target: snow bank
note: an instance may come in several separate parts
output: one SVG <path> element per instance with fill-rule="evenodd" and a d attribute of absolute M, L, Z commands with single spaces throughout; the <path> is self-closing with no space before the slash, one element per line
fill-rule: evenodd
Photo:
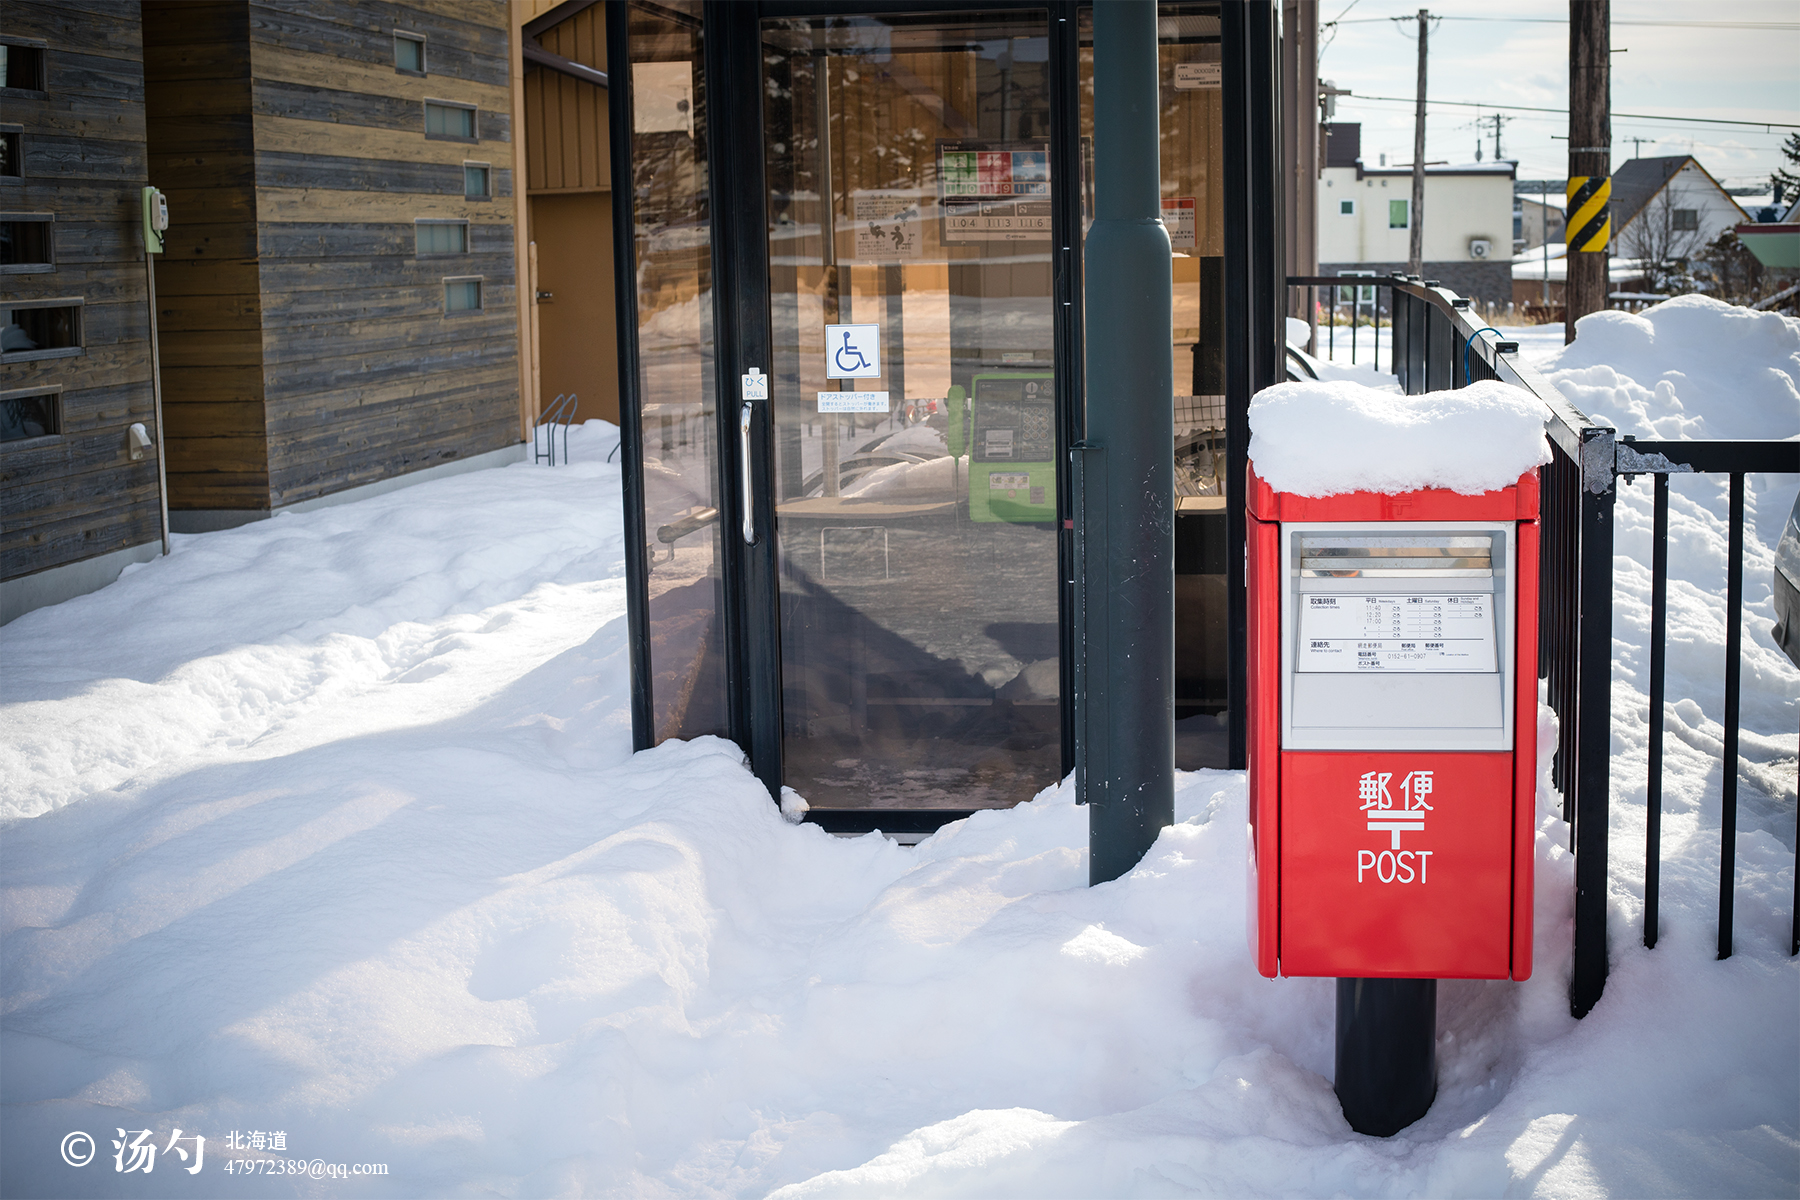
<path fill-rule="evenodd" d="M 1013 811 L 980 813 L 909 851 L 876 836 L 845 840 L 784 821 L 731 745 L 710 738 L 630 756 L 594 717 L 624 704 L 623 620 L 612 618 L 481 706 L 436 725 L 342 740 L 273 760 L 219 763 L 10 826 L 0 854 L 6 877 L 5 1195 L 295 1195 L 292 1183 L 222 1174 L 223 1147 L 230 1130 L 283 1130 L 290 1157 L 388 1165 L 389 1175 L 333 1185 L 341 1195 L 851 1196 L 1468 1195 L 1772 1195 L 1788 1189 L 1795 1133 L 1795 968 L 1771 942 L 1714 963 L 1701 902 L 1670 910 L 1671 934 L 1653 955 L 1615 938 L 1620 961 L 1601 1007 L 1578 1025 L 1566 1009 L 1570 865 L 1553 795 L 1541 797 L 1539 971 L 1527 984 L 1448 982 L 1440 989 L 1441 1092 L 1425 1120 L 1387 1142 L 1350 1133 L 1331 1093 L 1332 982 L 1258 977 L 1243 944 L 1245 793 L 1238 773 L 1182 775 L 1174 825 L 1128 878 L 1086 887 L 1086 814 L 1061 787 Z M 65 1132 L 176 1128 L 209 1136 L 207 1170 L 191 1178 L 166 1160 L 150 1179 L 64 1166 L 56 1149 Z"/>
<path fill-rule="evenodd" d="M 1800 321 L 1689 295 L 1634 314 L 1605 311 L 1578 320 L 1576 341 L 1541 358 L 1538 366 L 1577 408 L 1628 433 L 1655 438 L 1796 438 L 1800 432 Z M 1667 632 L 1662 894 L 1716 895 L 1723 741 L 1728 477 L 1721 475 L 1671 475 L 1669 481 Z M 1800 674 L 1772 640 L 1774 547 L 1800 485 L 1794 474 L 1746 476 L 1741 669 L 1742 675 L 1737 856 L 1740 906 L 1749 877 L 1782 879 L 1782 906 L 1792 904 L 1797 762 L 1800 758 Z M 1630 848 L 1611 889 L 1623 936 L 1638 936 L 1624 916 L 1640 922 L 1650 713 L 1647 695 L 1653 516 L 1652 480 L 1619 483 L 1614 512 L 1613 846 Z M 1739 945 L 1754 937 L 1740 914 Z"/>
<path fill-rule="evenodd" d="M 318 740 L 441 718 L 446 706 L 473 706 L 500 685 L 490 659 L 553 648 L 571 636 L 565 622 L 624 602 L 621 542 L 616 526 L 595 528 L 593 510 L 618 492 L 618 466 L 604 461 L 617 442 L 617 427 L 592 420 L 570 431 L 571 466 L 520 465 L 425 483 L 350 505 L 282 516 L 214 534 L 174 536 L 172 555 L 131 567 L 112 587 L 19 618 L 0 631 L 5 677 L 4 737 L 0 739 L 0 818 L 35 815 L 134 778 L 142 785 L 200 759 L 280 753 L 285 733 Z M 56 635 L 73 621 L 85 631 L 78 639 Z"/>
<path fill-rule="evenodd" d="M 1436 487 L 1472 495 L 1505 487 L 1548 459 L 1542 406 L 1523 390 L 1489 380 L 1462 389 L 1405 396 L 1340 380 L 1282 383 L 1258 393 L 1251 402 L 1249 456 L 1259 475 L 1277 490 L 1305 496 L 1324 496 L 1357 491 L 1396 493 Z"/>

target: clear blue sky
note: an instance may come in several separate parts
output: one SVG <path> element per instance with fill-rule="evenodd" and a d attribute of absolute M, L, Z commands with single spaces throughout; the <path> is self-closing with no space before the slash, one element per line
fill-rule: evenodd
<path fill-rule="evenodd" d="M 1567 0 L 1514 0 L 1504 5 L 1461 0 L 1321 0 L 1320 22 L 1343 18 L 1343 24 L 1321 30 L 1320 76 L 1357 93 L 1408 98 L 1403 104 L 1340 97 L 1336 120 L 1362 122 L 1365 161 L 1387 152 L 1390 164 L 1411 162 L 1417 21 L 1393 22 L 1381 18 L 1416 14 L 1421 6 L 1450 18 L 1435 25 L 1429 37 L 1428 99 L 1567 107 Z M 1612 0 L 1612 64 L 1613 112 L 1744 118 L 1800 123 L 1800 0 Z M 1779 148 L 1787 131 L 1614 118 L 1612 140 L 1615 167 L 1631 157 L 1691 153 L 1728 187 L 1761 184 L 1782 161 Z M 1566 174 L 1567 133 L 1566 115 L 1504 112 L 1502 155 L 1519 160 L 1521 178 L 1561 177 Z M 1475 153 L 1477 110 L 1443 106 L 1428 111 L 1427 161 L 1472 162 Z M 1493 113 L 1481 121 L 1484 160 L 1493 156 Z M 1786 26 L 1782 28 L 1734 28 L 1733 22 Z M 1634 148 L 1628 136 L 1650 139 Z M 1634 21 L 1684 24 L 1635 25 Z"/>

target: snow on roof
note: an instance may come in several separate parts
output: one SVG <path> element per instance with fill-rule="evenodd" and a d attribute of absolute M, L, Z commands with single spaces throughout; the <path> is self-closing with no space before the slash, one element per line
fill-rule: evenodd
<path fill-rule="evenodd" d="M 1655 193 L 1689 161 L 1688 155 L 1630 159 L 1613 172 L 1611 191 L 1611 214 L 1614 230 L 1621 228 L 1643 208 Z"/>
<path fill-rule="evenodd" d="M 1512 176 L 1518 164 L 1510 159 L 1477 163 L 1471 162 L 1458 164 L 1442 163 L 1428 163 L 1425 168 L 1425 175 L 1454 174 L 1492 174 Z M 1361 176 L 1410 176 L 1412 168 L 1410 163 L 1401 163 L 1388 166 L 1371 166 L 1364 162 L 1358 162 L 1358 166 Z"/>
<path fill-rule="evenodd" d="M 1554 253 L 1559 247 L 1554 245 L 1547 265 L 1540 254 L 1535 256 L 1528 252 L 1515 258 L 1511 266 L 1512 278 L 1517 281 L 1540 281 L 1546 278 L 1554 282 L 1566 280 L 1567 256 Z M 1637 258 L 1608 257 L 1608 281 L 1640 278 L 1645 270 L 1646 260 Z"/>
<path fill-rule="evenodd" d="M 1550 259 L 1557 259 L 1565 257 L 1567 252 L 1566 243 L 1554 242 L 1548 244 L 1547 248 L 1542 244 L 1520 252 L 1512 257 L 1514 262 L 1542 262 L 1546 256 Z"/>
<path fill-rule="evenodd" d="M 1545 409 L 1533 395 L 1509 384 L 1487 380 L 1456 390 L 1402 396 L 1346 381 L 1284 383 L 1259 392 L 1250 405 L 1250 457 L 1260 477 L 1277 490 L 1312 497 L 1360 491 L 1393 494 L 1435 487 L 1473 495 L 1510 486 L 1525 472 L 1550 460 L 1544 436 Z"/>
<path fill-rule="evenodd" d="M 1662 188 L 1690 162 L 1710 182 L 1724 200 L 1742 211 L 1742 206 L 1724 190 L 1696 159 L 1689 155 L 1630 159 L 1613 172 L 1610 204 L 1613 230 L 1621 230 L 1643 210 Z"/>

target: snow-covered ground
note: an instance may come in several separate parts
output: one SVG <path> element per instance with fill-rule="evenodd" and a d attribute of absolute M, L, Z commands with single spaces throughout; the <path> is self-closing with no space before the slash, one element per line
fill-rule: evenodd
<path fill-rule="evenodd" d="M 1086 820 L 1066 788 L 953 825 L 914 849 L 787 824 L 728 744 L 708 739 L 630 754 L 618 480 L 611 429 L 593 422 L 571 437 L 574 466 L 480 471 L 341 507 L 190 538 L 101 592 L 29 615 L 0 630 L 0 960 L 0 1192 L 7 1196 L 511 1195 L 730 1196 L 1618 1195 L 1771 1196 L 1800 1191 L 1800 967 L 1784 953 L 1793 892 L 1797 672 L 1769 645 L 1770 544 L 1798 481 L 1755 480 L 1745 582 L 1745 748 L 1735 957 L 1715 961 L 1723 531 L 1719 484 L 1679 480 L 1672 512 L 1669 764 L 1660 947 L 1640 947 L 1646 501 L 1620 499 L 1611 954 L 1606 997 L 1581 1023 L 1566 1012 L 1572 872 L 1557 796 L 1540 793 L 1536 974 L 1526 983 L 1446 982 L 1440 992 L 1441 1092 L 1425 1120 L 1387 1141 L 1350 1133 L 1331 1094 L 1332 982 L 1261 979 L 1244 947 L 1244 781 L 1234 772 L 1182 776 L 1176 819 L 1132 876 L 1087 889 Z M 1558 382 L 1619 424 L 1703 415 L 1702 435 L 1800 433 L 1800 323 L 1670 307 L 1602 329 L 1551 364 Z M 117 1130 L 157 1148 L 153 1174 L 115 1172 Z M 202 1172 L 164 1149 L 176 1129 L 207 1138 Z M 320 1164 L 312 1175 L 226 1173 L 249 1159 Z M 60 1149 L 77 1129 L 98 1143 L 92 1164 L 67 1166 Z M 386 1174 L 333 1178 L 337 1165 L 385 1164 Z M 228 1149 L 278 1132 L 284 1149 Z"/>

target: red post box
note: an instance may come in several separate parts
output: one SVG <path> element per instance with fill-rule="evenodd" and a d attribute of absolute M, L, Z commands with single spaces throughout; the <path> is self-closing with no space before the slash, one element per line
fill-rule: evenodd
<path fill-rule="evenodd" d="M 1251 838 L 1251 945 L 1262 974 L 1372 979 L 1527 978 L 1531 968 L 1535 796 L 1539 481 L 1532 471 L 1503 489 L 1473 495 L 1433 489 L 1390 495 L 1361 492 L 1316 498 L 1275 491 L 1250 468 L 1247 510 L 1249 606 L 1248 753 Z"/>

